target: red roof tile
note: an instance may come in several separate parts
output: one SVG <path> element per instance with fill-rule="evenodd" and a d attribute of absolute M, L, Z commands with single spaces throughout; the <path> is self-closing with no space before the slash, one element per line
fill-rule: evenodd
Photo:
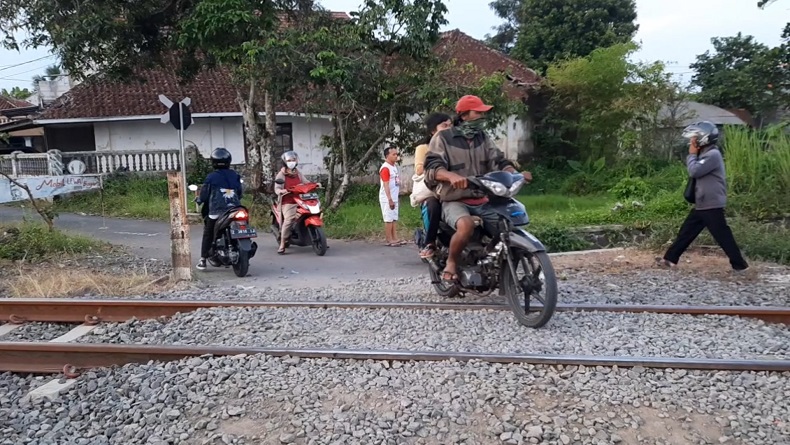
<path fill-rule="evenodd" d="M 30 108 L 37 106 L 26 101 L 7 96 L 0 95 L 0 110 L 8 110 L 18 108 Z"/>
<path fill-rule="evenodd" d="M 526 97 L 529 87 L 536 84 L 540 81 L 539 75 L 522 63 L 509 57 L 503 53 L 489 47 L 482 42 L 471 37 L 456 29 L 442 34 L 434 50 L 439 57 L 447 61 L 454 61 L 459 69 L 449 74 L 449 80 L 459 85 L 471 85 L 477 82 L 482 77 L 500 73 L 508 74 L 510 82 L 505 88 L 512 100 L 520 100 Z M 463 67 L 470 64 L 475 67 L 471 70 Z"/>
<path fill-rule="evenodd" d="M 174 62 L 167 67 L 151 69 L 141 73 L 147 82 L 114 83 L 98 76 L 76 86 L 55 101 L 52 105 L 42 112 L 38 119 L 76 119 L 160 115 L 167 110 L 158 100 L 158 94 L 164 94 L 174 102 L 186 96 L 192 98 L 192 113 L 210 113 L 239 112 L 235 89 L 231 83 L 227 70 L 217 69 L 200 73 L 189 85 L 179 85 Z M 449 80 L 461 86 L 474 84 L 481 77 L 501 72 L 509 73 L 512 77 L 506 88 L 514 100 L 523 99 L 527 93 L 526 86 L 536 83 L 539 78 L 537 74 L 519 62 L 514 60 L 459 31 L 444 32 L 435 48 L 436 54 L 448 61 L 454 61 L 459 65 L 473 64 L 476 68 L 472 70 L 460 69 L 451 73 Z M 304 112 L 304 104 L 298 98 L 274 107 L 279 112 Z M 332 13 L 340 16 L 349 17 L 344 13 Z"/>

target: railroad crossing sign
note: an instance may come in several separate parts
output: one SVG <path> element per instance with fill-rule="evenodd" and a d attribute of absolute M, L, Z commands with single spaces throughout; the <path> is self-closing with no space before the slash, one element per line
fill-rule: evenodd
<path fill-rule="evenodd" d="M 184 132 L 193 122 L 194 124 L 189 107 L 191 104 L 191 99 L 187 97 L 180 101 L 177 107 L 165 94 L 160 94 L 158 97 L 161 103 L 168 107 L 168 112 L 164 113 L 160 120 L 164 124 L 170 121 L 179 134 L 181 178 L 182 183 L 183 209 L 188 209 L 186 187 L 187 187 L 186 168 L 186 158 L 184 142 Z"/>
<path fill-rule="evenodd" d="M 166 123 L 171 122 L 176 130 L 186 130 L 190 125 L 194 123 L 189 107 L 191 104 L 191 99 L 188 97 L 179 102 L 177 107 L 166 95 L 161 94 L 158 96 L 161 103 L 168 107 L 168 112 L 164 113 L 160 119 L 162 123 Z"/>

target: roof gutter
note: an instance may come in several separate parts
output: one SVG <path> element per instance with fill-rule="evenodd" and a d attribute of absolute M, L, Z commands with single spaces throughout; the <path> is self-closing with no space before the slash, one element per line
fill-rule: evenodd
<path fill-rule="evenodd" d="M 35 119 L 34 122 L 40 125 L 63 124 L 86 123 L 131 121 L 152 120 L 159 120 L 162 115 L 136 115 L 134 116 L 96 117 L 73 118 L 55 119 Z M 210 118 L 239 117 L 243 116 L 241 112 L 210 112 L 208 113 L 193 113 L 192 118 Z M 275 115 L 285 117 L 294 117 L 315 118 L 329 119 L 330 115 L 311 115 L 303 113 L 281 112 L 276 112 Z M 259 112 L 260 115 L 266 115 L 262 112 Z"/>

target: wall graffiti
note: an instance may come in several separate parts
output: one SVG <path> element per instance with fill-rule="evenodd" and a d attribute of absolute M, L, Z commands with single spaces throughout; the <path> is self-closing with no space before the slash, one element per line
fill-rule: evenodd
<path fill-rule="evenodd" d="M 99 189 L 102 184 L 101 177 L 98 175 L 93 176 L 83 175 L 78 176 L 74 175 L 68 175 L 66 176 L 49 176 L 29 177 L 16 179 L 19 183 L 23 184 L 29 188 L 34 198 L 38 199 L 42 199 L 64 194 Z M 4 203 L 24 200 L 28 199 L 27 192 L 23 189 L 5 178 L 0 177 L 0 203 Z"/>

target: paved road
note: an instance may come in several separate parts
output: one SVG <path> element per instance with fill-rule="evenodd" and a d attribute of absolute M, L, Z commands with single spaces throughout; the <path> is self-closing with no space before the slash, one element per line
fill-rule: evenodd
<path fill-rule="evenodd" d="M 426 268 L 420 261 L 413 245 L 394 248 L 372 243 L 353 241 L 329 240 L 330 249 L 324 257 L 317 257 L 309 247 L 296 247 L 289 249 L 288 254 L 283 256 L 276 255 L 276 242 L 269 232 L 260 234 L 256 241 L 259 247 L 255 257 L 251 260 L 249 276 L 243 279 L 237 278 L 230 268 L 210 268 L 204 272 L 195 270 L 195 276 L 228 284 L 267 286 L 287 285 L 292 286 L 323 286 L 362 279 L 391 278 L 408 277 L 427 274 Z M 169 224 L 160 222 L 115 218 L 61 214 L 56 221 L 56 226 L 62 230 L 85 234 L 114 244 L 127 246 L 135 250 L 136 255 L 170 261 Z M 192 263 L 196 263 L 199 256 L 202 225 L 193 225 L 190 230 Z M 0 223 L 22 220 L 25 210 L 0 206 Z M 29 218 L 34 220 L 40 217 L 36 214 L 27 212 Z"/>

